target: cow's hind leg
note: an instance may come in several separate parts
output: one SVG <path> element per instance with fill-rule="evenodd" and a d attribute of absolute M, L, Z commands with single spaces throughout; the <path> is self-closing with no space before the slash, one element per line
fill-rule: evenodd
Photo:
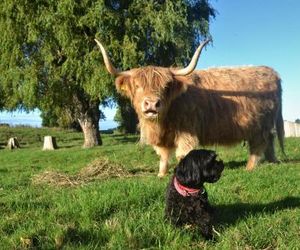
<path fill-rule="evenodd" d="M 264 153 L 265 157 L 265 160 L 269 162 L 276 163 L 277 161 L 275 154 L 274 141 L 274 134 L 271 132 L 270 132 L 267 139 L 267 144 L 266 149 Z"/>
<path fill-rule="evenodd" d="M 258 163 L 260 159 L 266 148 L 267 144 L 267 143 L 264 137 L 260 135 L 254 137 L 250 140 L 249 141 L 249 147 L 250 155 L 246 166 L 246 170 L 250 171 L 254 169 Z"/>
<path fill-rule="evenodd" d="M 168 170 L 168 166 L 169 160 L 172 150 L 173 149 L 162 147 L 154 146 L 154 148 L 156 152 L 160 157 L 159 170 L 158 177 L 163 177 L 167 174 Z"/>

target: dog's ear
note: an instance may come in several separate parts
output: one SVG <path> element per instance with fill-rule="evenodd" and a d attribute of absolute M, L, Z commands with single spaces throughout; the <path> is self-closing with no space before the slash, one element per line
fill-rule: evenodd
<path fill-rule="evenodd" d="M 216 152 L 211 150 L 207 150 L 206 152 L 207 152 L 206 156 L 203 160 L 203 163 L 206 165 L 210 163 L 215 161 L 217 157 L 217 156 Z"/>

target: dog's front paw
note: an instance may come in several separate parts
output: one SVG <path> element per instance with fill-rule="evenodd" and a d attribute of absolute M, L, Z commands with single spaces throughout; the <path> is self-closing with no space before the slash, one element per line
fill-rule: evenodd
<path fill-rule="evenodd" d="M 211 226 L 207 226 L 203 228 L 201 228 L 201 233 L 203 237 L 207 240 L 212 240 L 213 238 L 213 231 Z"/>

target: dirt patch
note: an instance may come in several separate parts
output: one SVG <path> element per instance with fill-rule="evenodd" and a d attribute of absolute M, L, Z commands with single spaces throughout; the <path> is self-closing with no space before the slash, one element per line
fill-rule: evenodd
<path fill-rule="evenodd" d="M 125 177 L 129 177 L 134 175 L 129 172 L 121 165 L 109 162 L 107 159 L 97 159 L 91 163 L 87 166 L 80 170 L 80 172 L 74 175 L 70 175 L 54 171 L 46 171 L 40 174 L 36 175 L 32 178 L 32 183 L 36 185 L 41 184 L 46 184 L 54 186 L 75 186 L 85 184 L 96 180 L 103 179 Z"/>

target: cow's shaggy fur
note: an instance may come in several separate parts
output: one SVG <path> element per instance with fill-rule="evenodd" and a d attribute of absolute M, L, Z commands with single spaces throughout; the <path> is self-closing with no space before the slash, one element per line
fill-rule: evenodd
<path fill-rule="evenodd" d="M 266 160 L 276 162 L 274 150 L 274 135 L 273 130 L 276 126 L 277 135 L 283 152 L 283 145 L 284 133 L 283 126 L 281 92 L 281 79 L 273 69 L 265 66 L 257 66 L 221 68 L 194 71 L 186 76 L 177 76 L 176 69 L 150 66 L 134 69 L 118 74 L 112 68 L 108 62 L 106 67 L 112 74 L 118 75 L 116 79 L 116 86 L 118 91 L 130 99 L 138 115 L 142 141 L 153 146 L 155 150 L 160 156 L 160 163 L 159 176 L 164 176 L 168 170 L 168 161 L 173 150 L 178 160 L 184 157 L 187 153 L 198 145 L 211 145 L 215 144 L 230 145 L 243 141 L 248 141 L 250 154 L 246 168 L 251 171 L 264 153 Z M 107 55 L 101 44 L 99 44 L 103 54 Z M 110 61 L 106 58 L 106 62 Z"/>
<path fill-rule="evenodd" d="M 118 90 L 130 98 L 139 117 L 142 141 L 152 145 L 161 158 L 159 175 L 164 176 L 167 171 L 168 160 L 172 151 L 175 150 L 176 156 L 179 160 L 199 144 L 204 145 L 220 144 L 229 145 L 245 140 L 249 142 L 250 157 L 247 164 L 247 169 L 252 170 L 261 156 L 264 152 L 266 160 L 272 162 L 276 161 L 274 150 L 274 135 L 272 130 L 276 126 L 278 136 L 280 144 L 283 150 L 283 139 L 284 135 L 281 108 L 281 88 L 279 75 L 272 69 L 264 66 L 256 67 L 222 68 L 195 71 L 187 76 L 174 76 L 168 68 L 153 67 L 152 66 L 132 70 L 132 75 L 118 77 L 116 81 Z M 142 103 L 145 97 L 152 99 L 158 98 L 162 104 L 157 111 L 159 115 L 154 119 L 147 119 L 141 109 Z"/>
<path fill-rule="evenodd" d="M 219 179 L 224 168 L 222 161 L 217 161 L 215 152 L 208 150 L 191 150 L 184 159 L 183 158 L 175 169 L 174 174 L 168 186 L 166 196 L 166 207 L 165 212 L 166 216 L 174 225 L 179 226 L 186 224 L 198 227 L 203 236 L 207 239 L 211 239 L 212 237 L 213 210 L 208 201 L 208 197 L 203 184 L 206 182 L 215 182 Z M 183 188 L 178 191 L 178 181 Z M 192 189 L 191 193 L 187 192 Z"/>

